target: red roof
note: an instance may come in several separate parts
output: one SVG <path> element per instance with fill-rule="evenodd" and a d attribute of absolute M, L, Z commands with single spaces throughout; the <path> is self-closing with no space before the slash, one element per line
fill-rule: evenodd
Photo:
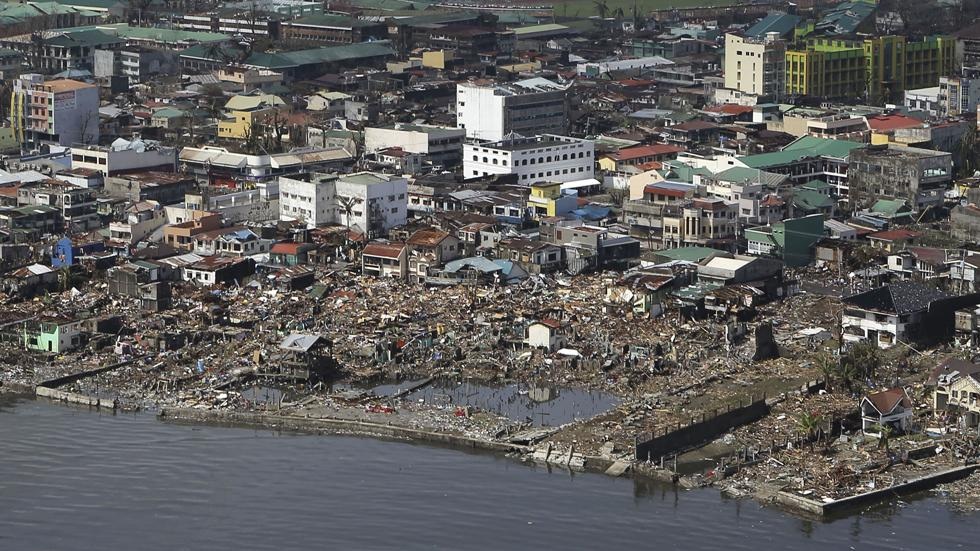
<path fill-rule="evenodd" d="M 867 237 L 871 239 L 876 239 L 884 241 L 895 241 L 910 240 L 921 235 L 920 233 L 909 230 L 901 229 L 893 229 L 895 230 L 890 230 L 875 232 L 868 235 Z"/>
<path fill-rule="evenodd" d="M 447 233 L 439 230 L 417 230 L 408 240 L 408 244 L 416 245 L 426 247 L 434 247 L 439 245 L 442 241 L 451 235 Z"/>
<path fill-rule="evenodd" d="M 767 207 L 776 206 L 781 206 L 786 203 L 779 197 L 775 195 L 767 195 L 760 204 L 763 206 L 769 206 Z"/>
<path fill-rule="evenodd" d="M 890 413 L 900 404 L 905 408 L 912 407 L 910 399 L 903 388 L 898 387 L 872 394 L 866 397 L 880 414 L 885 415 Z"/>
<path fill-rule="evenodd" d="M 741 114 L 753 112 L 753 107 L 735 104 L 725 104 L 706 108 L 707 111 L 727 114 L 736 116 Z"/>
<path fill-rule="evenodd" d="M 300 251 L 300 245 L 302 244 L 291 242 L 282 242 L 274 244 L 270 251 L 271 254 L 298 255 Z"/>
<path fill-rule="evenodd" d="M 652 170 L 659 170 L 663 168 L 663 163 L 659 161 L 650 161 L 636 166 L 641 170 L 647 171 Z"/>
<path fill-rule="evenodd" d="M 622 161 L 651 156 L 674 154 L 684 151 L 684 148 L 672 145 L 664 144 L 652 144 L 637 146 L 622 149 L 617 152 L 610 155 L 610 157 L 618 161 Z"/>
<path fill-rule="evenodd" d="M 660 187 L 656 184 L 648 184 L 644 189 L 644 193 L 663 195 L 669 197 L 684 198 L 686 195 L 685 191 L 671 188 Z"/>
<path fill-rule="evenodd" d="M 867 117 L 869 128 L 876 131 L 888 131 L 903 128 L 912 128 L 924 126 L 921 120 L 902 115 L 875 115 L 877 116 Z"/>
<path fill-rule="evenodd" d="M 400 256 L 406 245 L 403 243 L 370 243 L 362 250 L 362 256 L 368 256 L 384 258 L 393 258 L 397 259 Z"/>

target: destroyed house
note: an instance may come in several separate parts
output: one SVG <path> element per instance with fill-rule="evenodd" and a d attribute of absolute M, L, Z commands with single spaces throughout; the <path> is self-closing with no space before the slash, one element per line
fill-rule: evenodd
<path fill-rule="evenodd" d="M 933 304 L 948 299 L 952 296 L 931 286 L 913 282 L 899 282 L 843 298 L 844 311 L 842 317 L 843 339 L 848 342 L 868 342 L 880 348 L 889 348 L 899 341 L 907 342 L 912 338 L 921 339 L 936 332 L 937 327 L 929 327 L 930 323 L 940 321 L 934 317 L 946 309 L 932 309 Z M 953 313 L 949 311 L 949 324 L 953 322 Z"/>
<path fill-rule="evenodd" d="M 409 279 L 413 282 L 423 282 L 428 275 L 430 269 L 440 267 L 447 262 L 459 257 L 463 250 L 463 246 L 459 239 L 447 232 L 433 229 L 415 231 L 406 243 L 408 250 L 408 271 Z"/>
<path fill-rule="evenodd" d="M 169 308 L 172 303 L 171 298 L 170 281 L 174 271 L 172 267 L 161 262 L 146 260 L 137 260 L 109 269 L 107 276 L 108 288 L 108 293 L 126 296 L 139 299 L 142 310 L 149 311 L 159 311 Z"/>
<path fill-rule="evenodd" d="M 270 371 L 266 371 L 261 375 L 276 378 L 282 378 L 300 381 L 315 381 L 325 379 L 333 365 L 331 349 L 331 343 L 324 336 L 293 333 L 288 336 L 280 343 L 279 348 L 284 354 L 282 361 Z"/>
<path fill-rule="evenodd" d="M 183 280 L 191 282 L 199 286 L 209 286 L 226 283 L 235 283 L 242 284 L 248 278 L 254 274 L 255 262 L 251 259 L 216 255 L 206 257 L 183 268 Z"/>
<path fill-rule="evenodd" d="M 289 266 L 294 266 L 307 264 L 309 260 L 309 252 L 317 248 L 315 244 L 309 243 L 281 242 L 273 245 L 270 250 L 270 262 L 274 264 Z"/>
<path fill-rule="evenodd" d="M 670 274 L 639 272 L 634 272 L 626 275 L 606 289 L 606 300 L 614 304 L 628 304 L 634 313 L 655 316 L 663 312 L 663 306 L 675 284 L 675 276 Z"/>
<path fill-rule="evenodd" d="M 81 332 L 82 320 L 71 318 L 52 316 L 45 316 L 25 321 L 23 328 L 24 349 L 42 352 L 62 353 L 79 347 L 82 343 L 82 336 Z"/>
<path fill-rule="evenodd" d="M 560 269 L 562 265 L 562 249 L 556 245 L 540 241 L 518 238 L 501 239 L 497 244 L 496 251 L 497 258 L 512 261 L 518 263 L 529 273 L 535 274 L 542 273 L 549 273 Z"/>

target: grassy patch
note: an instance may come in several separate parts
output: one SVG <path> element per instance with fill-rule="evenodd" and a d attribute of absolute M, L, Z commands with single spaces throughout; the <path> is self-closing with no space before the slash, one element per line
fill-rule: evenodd
<path fill-rule="evenodd" d="M 735 0 L 636 0 L 636 6 L 639 13 L 645 14 L 655 10 L 670 8 L 684 8 L 702 6 L 720 6 L 736 4 Z M 581 17 L 590 17 L 598 14 L 595 0 L 553 0 L 554 12 L 556 16 Z M 634 0 L 605 0 L 608 8 L 608 16 L 613 16 L 617 9 L 621 8 L 626 16 L 632 15 Z"/>

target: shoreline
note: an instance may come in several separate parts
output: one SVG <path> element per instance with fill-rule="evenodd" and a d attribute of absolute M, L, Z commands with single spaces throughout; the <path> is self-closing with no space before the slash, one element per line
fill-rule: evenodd
<path fill-rule="evenodd" d="M 493 454 L 527 462 L 577 471 L 673 484 L 682 489 L 713 488 L 721 495 L 728 495 L 724 487 L 697 484 L 691 477 L 639 461 L 627 461 L 593 455 L 585 455 L 572 450 L 542 453 L 541 447 L 411 427 L 395 424 L 330 417 L 313 417 L 305 415 L 213 409 L 163 408 L 156 412 L 145 411 L 162 423 L 293 432 L 298 434 L 355 436 Z M 859 513 L 864 508 L 878 506 L 900 496 L 931 490 L 944 483 L 968 477 L 980 469 L 980 464 L 964 464 L 933 472 L 895 486 L 852 495 L 829 502 L 810 499 L 782 489 L 739 496 L 731 495 L 735 499 L 750 498 L 762 506 L 775 507 L 797 518 L 833 521 Z M 121 411 L 107 400 L 69 393 L 72 399 L 49 392 L 49 388 L 7 383 L 0 387 L 0 394 L 37 399 L 42 398 L 65 405 Z"/>

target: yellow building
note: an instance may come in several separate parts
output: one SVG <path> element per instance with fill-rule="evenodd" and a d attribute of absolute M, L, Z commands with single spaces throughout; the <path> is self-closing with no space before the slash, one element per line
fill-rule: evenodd
<path fill-rule="evenodd" d="M 861 98 L 874 105 L 900 97 L 904 90 L 938 85 L 939 77 L 953 73 L 955 58 L 955 39 L 944 36 L 928 37 L 916 42 L 908 42 L 904 36 L 884 36 L 858 41 L 831 39 L 817 39 L 808 41 L 803 49 L 796 48 L 786 51 L 786 90 L 788 94 L 839 98 L 846 97 Z"/>
<path fill-rule="evenodd" d="M 254 125 L 271 122 L 277 117 L 284 117 L 290 110 L 288 105 L 279 97 L 271 94 L 261 94 L 259 95 L 241 95 L 231 98 L 225 105 L 225 115 L 218 123 L 218 137 L 225 139 L 246 139 Z"/>
<path fill-rule="evenodd" d="M 551 216 L 557 216 L 565 214 L 573 210 L 577 207 L 577 200 L 575 196 L 569 195 L 563 195 L 561 189 L 561 184 L 556 182 L 540 182 L 531 185 L 527 206 L 534 213 L 536 217 Z"/>

